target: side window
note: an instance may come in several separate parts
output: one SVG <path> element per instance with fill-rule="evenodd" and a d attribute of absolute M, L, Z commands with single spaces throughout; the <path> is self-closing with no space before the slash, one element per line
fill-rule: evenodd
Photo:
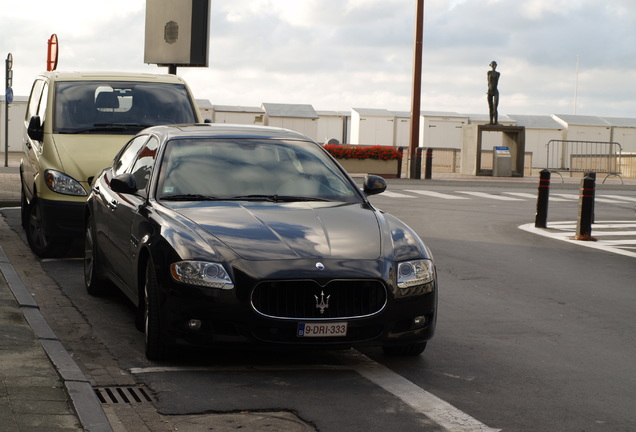
<path fill-rule="evenodd" d="M 139 154 L 138 158 L 133 167 L 131 172 L 136 179 L 137 187 L 140 190 L 146 189 L 149 181 L 156 157 L 159 144 L 159 140 L 155 137 L 151 137 L 146 145 Z"/>
<path fill-rule="evenodd" d="M 43 90 L 42 95 L 38 109 L 37 114 L 40 118 L 41 124 L 44 125 L 46 120 L 46 116 L 48 99 L 48 85 L 46 82 L 43 87 Z"/>
<path fill-rule="evenodd" d="M 38 108 L 42 94 L 43 89 L 45 86 L 45 81 L 41 80 L 36 80 L 33 85 L 28 104 L 26 114 L 25 121 L 28 122 L 32 116 L 38 115 Z"/>
<path fill-rule="evenodd" d="M 127 171 L 127 170 L 135 159 L 137 154 L 139 150 L 148 139 L 148 135 L 140 135 L 131 140 L 121 151 L 117 157 L 115 158 L 115 162 L 113 168 L 113 177 L 123 173 Z"/>

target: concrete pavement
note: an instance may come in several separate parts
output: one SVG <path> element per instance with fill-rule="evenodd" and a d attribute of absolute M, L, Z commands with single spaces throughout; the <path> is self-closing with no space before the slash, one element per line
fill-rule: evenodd
<path fill-rule="evenodd" d="M 3 421 L 0 425 L 0 432 L 61 432 L 72 431 L 111 432 L 133 432 L 121 422 L 106 413 L 89 380 L 79 368 L 44 318 L 29 288 L 23 282 L 6 253 L 12 246 L 11 241 L 21 241 L 0 217 L 0 366 L 0 417 Z M 315 430 L 291 413 L 235 413 L 214 415 L 190 416 L 178 418 L 182 429 L 194 432 L 209 430 L 227 431 L 238 429 L 248 432 L 264 430 L 263 425 L 267 424 L 267 430 L 287 432 Z M 20 203 L 20 183 L 18 170 L 21 154 L 10 152 L 9 167 L 0 167 L 0 207 L 18 207 Z M 455 181 L 523 183 L 538 185 L 537 177 L 515 178 L 469 177 L 452 174 L 434 174 L 435 181 Z M 174 420 L 162 416 L 162 430 L 173 430 Z M 629 190 L 636 190 L 636 179 L 622 179 Z M 156 430 L 148 421 L 142 430 L 152 431 Z M 565 179 L 574 186 L 580 184 L 580 179 Z M 422 180 L 394 180 L 400 182 L 422 182 Z M 615 184 L 620 184 L 620 180 L 610 179 Z"/>

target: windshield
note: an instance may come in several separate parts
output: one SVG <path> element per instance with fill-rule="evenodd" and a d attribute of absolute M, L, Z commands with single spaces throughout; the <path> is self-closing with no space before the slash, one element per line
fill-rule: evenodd
<path fill-rule="evenodd" d="M 242 200 L 283 202 L 288 201 L 325 201 L 362 202 L 361 194 L 320 147 L 313 142 L 248 139 L 199 139 L 175 139 L 167 143 L 161 166 L 157 188 L 157 198 L 167 200 Z"/>
<path fill-rule="evenodd" d="M 56 83 L 55 109 L 53 129 L 54 133 L 126 133 L 133 134 L 146 127 L 156 125 L 193 123 L 197 121 L 186 87 L 182 84 L 139 82 L 76 81 L 78 82 L 60 82 Z"/>

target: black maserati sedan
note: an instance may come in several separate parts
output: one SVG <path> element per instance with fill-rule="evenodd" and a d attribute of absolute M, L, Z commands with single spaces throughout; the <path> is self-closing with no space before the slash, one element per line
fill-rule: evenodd
<path fill-rule="evenodd" d="M 111 165 L 94 178 L 85 213 L 84 280 L 89 295 L 99 296 L 116 286 L 137 306 L 136 326 L 145 333 L 145 354 L 150 360 L 161 359 L 180 346 L 287 346 L 341 348 L 366 345 L 381 346 L 388 355 L 420 355 L 435 332 L 438 290 L 436 271 L 431 252 L 413 230 L 396 218 L 374 207 L 366 196 L 383 192 L 388 185 L 382 177 L 368 175 L 361 188 L 319 144 L 296 132 L 276 128 L 215 124 L 152 127 L 139 133 L 122 148 Z"/>

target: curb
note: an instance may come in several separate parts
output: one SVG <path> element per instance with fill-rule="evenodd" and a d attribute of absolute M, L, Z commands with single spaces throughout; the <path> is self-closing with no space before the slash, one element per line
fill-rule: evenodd
<path fill-rule="evenodd" d="M 11 291 L 16 299 L 18 306 L 53 365 L 58 372 L 63 382 L 71 403 L 84 429 L 91 432 L 114 432 L 89 381 L 74 361 L 55 334 L 41 313 L 38 305 L 22 282 L 1 245 L 0 246 L 0 271 L 4 276 Z"/>

